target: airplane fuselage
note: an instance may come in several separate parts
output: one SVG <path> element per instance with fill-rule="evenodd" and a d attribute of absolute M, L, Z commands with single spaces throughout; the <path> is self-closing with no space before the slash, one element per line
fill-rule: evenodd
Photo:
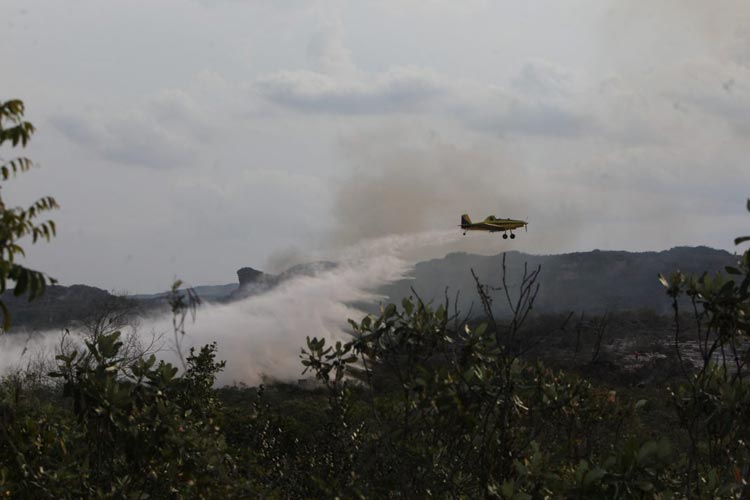
<path fill-rule="evenodd" d="M 497 232 L 504 232 L 503 237 L 507 238 L 510 231 L 510 238 L 514 238 L 513 230 L 527 226 L 527 222 L 522 220 L 518 220 L 506 218 L 498 218 L 492 215 L 480 222 L 473 223 L 467 214 L 463 214 L 461 220 L 461 228 L 465 235 L 467 231 L 483 231 L 492 233 Z"/>
<path fill-rule="evenodd" d="M 492 222 L 482 222 L 467 224 L 462 224 L 461 228 L 467 231 L 470 230 L 476 230 L 494 232 L 506 231 L 521 228 L 527 224 L 524 221 L 508 219 L 499 219 Z"/>

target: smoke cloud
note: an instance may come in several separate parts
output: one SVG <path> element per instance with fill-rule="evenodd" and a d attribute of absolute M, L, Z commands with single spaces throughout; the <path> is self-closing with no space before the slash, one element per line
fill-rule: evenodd
<path fill-rule="evenodd" d="M 344 144 L 345 157 L 354 168 L 350 175 L 339 185 L 334 204 L 334 215 L 337 223 L 332 240 L 339 245 L 350 245 L 362 239 L 422 231 L 426 229 L 444 229 L 458 225 L 461 213 L 514 213 L 526 207 L 523 197 L 528 181 L 526 173 L 509 159 L 497 145 L 459 146 L 445 142 L 432 132 L 419 138 L 397 126 L 391 132 L 359 135 Z"/>
<path fill-rule="evenodd" d="M 44 332 L 29 334 L 19 333 L 0 335 L 0 374 L 6 375 L 11 373 L 22 372 L 27 370 L 46 373 L 59 349 L 62 341 L 62 332 Z"/>
<path fill-rule="evenodd" d="M 306 251 L 297 246 L 289 246 L 273 252 L 266 260 L 266 265 L 265 270 L 271 273 L 278 274 L 296 265 L 307 263 L 317 260 L 321 257 L 317 255 L 314 252 Z"/>
<path fill-rule="evenodd" d="M 374 132 L 354 134 L 341 145 L 347 163 L 352 166 L 346 177 L 336 184 L 333 213 L 335 223 L 330 243 L 338 247 L 348 246 L 364 238 L 375 238 L 390 234 L 406 234 L 428 230 L 446 230 L 450 228 L 459 233 L 460 214 L 468 213 L 475 222 L 489 215 L 530 220 L 529 233 L 512 241 L 499 239 L 497 234 L 474 234 L 437 246 L 417 248 L 409 252 L 409 258 L 416 260 L 439 257 L 453 251 L 487 254 L 496 254 L 506 250 L 518 250 L 532 252 L 558 252 L 576 248 L 580 241 L 583 214 L 579 196 L 564 196 L 579 187 L 567 179 L 562 168 L 550 167 L 546 159 L 537 161 L 510 139 L 483 140 L 474 136 L 469 139 L 456 132 L 449 141 L 424 124 L 399 122 L 393 119 L 387 128 Z M 558 224 L 561 217 L 565 217 L 566 225 Z"/>
<path fill-rule="evenodd" d="M 333 341 L 347 339 L 347 319 L 360 319 L 364 314 L 352 304 L 359 302 L 370 302 L 385 299 L 374 292 L 378 287 L 407 276 L 412 264 L 404 257 L 412 249 L 434 245 L 440 245 L 458 238 L 458 232 L 442 231 L 400 236 L 387 236 L 363 241 L 340 251 L 337 257 L 338 266 L 311 276 L 300 276 L 285 282 L 268 293 L 248 298 L 233 304 L 208 306 L 199 310 L 196 322 L 188 327 L 186 344 L 198 346 L 215 340 L 218 344 L 220 358 L 227 361 L 226 371 L 219 378 L 220 385 L 238 382 L 257 384 L 265 377 L 282 380 L 295 380 L 301 376 L 300 349 L 305 346 L 305 337 L 323 337 Z"/>
<path fill-rule="evenodd" d="M 364 241 L 338 251 L 336 267 L 311 276 L 300 276 L 284 282 L 269 292 L 226 305 L 209 305 L 199 308 L 195 322 L 186 324 L 187 335 L 179 340 L 184 354 L 191 346 L 198 347 L 216 340 L 218 347 L 218 358 L 227 361 L 226 368 L 217 381 L 219 385 L 236 383 L 259 384 L 265 377 L 276 380 L 293 381 L 301 377 L 300 349 L 305 346 L 306 337 L 323 337 L 331 341 L 347 339 L 347 319 L 360 319 L 365 314 L 352 304 L 382 300 L 375 291 L 378 287 L 407 276 L 412 264 L 404 256 L 416 248 L 445 244 L 458 238 L 458 231 L 438 231 L 399 236 L 393 235 Z M 0 365 L 5 373 L 12 369 L 25 366 L 26 360 L 47 352 L 50 359 L 55 346 L 59 344 L 61 334 L 48 332 L 36 335 L 28 343 L 25 338 L 8 335 L 2 338 Z M 145 335 L 170 334 L 172 317 L 164 316 L 142 321 L 139 330 Z M 178 362 L 176 352 L 162 351 L 159 356 L 171 362 Z"/>

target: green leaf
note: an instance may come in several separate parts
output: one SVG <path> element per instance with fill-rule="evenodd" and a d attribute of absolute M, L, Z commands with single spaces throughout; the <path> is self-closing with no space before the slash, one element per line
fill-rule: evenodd
<path fill-rule="evenodd" d="M 413 313 L 414 307 L 414 305 L 412 301 L 408 298 L 404 298 L 402 301 L 402 307 L 404 310 L 407 316 L 409 316 Z"/>
<path fill-rule="evenodd" d="M 501 487 L 501 491 L 504 497 L 509 498 L 511 498 L 513 494 L 515 488 L 514 487 L 514 482 L 511 480 L 505 480 L 502 485 Z"/>
<path fill-rule="evenodd" d="M 654 441 L 645 442 L 638 452 L 637 459 L 639 463 L 643 463 L 647 459 L 655 454 L 658 450 L 658 444 Z"/>
<path fill-rule="evenodd" d="M 394 304 L 388 304 L 385 309 L 383 315 L 387 318 L 391 317 L 396 314 L 396 305 Z"/>
<path fill-rule="evenodd" d="M 585 475 L 581 484 L 585 487 L 587 487 L 599 481 L 607 474 L 606 470 L 599 467 L 589 470 Z"/>
<path fill-rule="evenodd" d="M 660 460 L 665 461 L 671 454 L 671 444 L 669 440 L 665 437 L 664 437 L 659 440 L 658 444 L 657 455 Z"/>
<path fill-rule="evenodd" d="M 28 286 L 29 278 L 28 270 L 18 267 L 20 275 L 17 277 L 16 285 L 14 288 L 14 295 L 19 296 L 26 292 Z"/>
<path fill-rule="evenodd" d="M 0 310 L 2 311 L 3 321 L 3 331 L 6 332 L 9 330 L 11 325 L 10 320 L 10 313 L 7 307 L 4 302 L 0 301 Z"/>
<path fill-rule="evenodd" d="M 36 297 L 39 287 L 38 280 L 38 276 L 36 272 L 29 271 L 29 295 L 28 300 L 31 301 Z"/>
<path fill-rule="evenodd" d="M 653 490 L 654 488 L 654 484 L 649 481 L 644 480 L 640 481 L 637 481 L 636 484 L 638 488 L 645 492 L 648 492 Z"/>
<path fill-rule="evenodd" d="M 734 282 L 732 281 L 727 281 L 721 288 L 719 292 L 721 294 L 728 297 L 732 295 L 734 291 Z"/>

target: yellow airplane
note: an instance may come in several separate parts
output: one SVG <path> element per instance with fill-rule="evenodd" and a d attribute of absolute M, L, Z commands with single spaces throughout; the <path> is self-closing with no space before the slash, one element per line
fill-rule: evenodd
<path fill-rule="evenodd" d="M 516 237 L 512 230 L 522 227 L 527 228 L 528 223 L 524 221 L 505 218 L 505 219 L 498 218 L 491 214 L 481 222 L 473 223 L 467 213 L 461 216 L 461 227 L 464 235 L 469 231 L 475 230 L 493 232 L 503 232 L 503 238 L 507 240 L 509 232 L 511 240 Z"/>

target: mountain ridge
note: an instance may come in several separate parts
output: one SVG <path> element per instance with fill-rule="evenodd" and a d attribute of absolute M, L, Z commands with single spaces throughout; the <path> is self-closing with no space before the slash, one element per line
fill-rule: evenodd
<path fill-rule="evenodd" d="M 594 313 L 643 309 L 650 309 L 661 314 L 669 312 L 671 305 L 657 277 L 659 273 L 667 274 L 677 270 L 689 273 L 715 272 L 735 263 L 738 255 L 704 246 L 680 246 L 660 251 L 595 250 L 557 254 L 535 255 L 517 251 L 486 255 L 452 252 L 443 257 L 417 262 L 412 269 L 409 277 L 384 286 L 375 291 L 391 302 L 399 303 L 404 297 L 412 295 L 412 288 L 426 301 L 444 300 L 446 288 L 452 298 L 460 290 L 458 308 L 467 312 L 477 301 L 471 270 L 475 271 L 484 284 L 495 286 L 499 285 L 502 260 L 504 254 L 509 286 L 516 284 L 526 264 L 529 270 L 542 266 L 539 278 L 540 293 L 534 306 L 538 312 L 553 313 L 584 310 Z M 48 287 L 47 293 L 34 302 L 15 297 L 7 290 L 2 296 L 9 308 L 16 327 L 43 328 L 59 328 L 81 319 L 100 303 L 118 297 L 102 289 L 86 285 L 56 286 Z M 226 303 L 269 291 L 283 282 L 299 276 L 310 276 L 332 269 L 337 264 L 327 261 L 295 265 L 279 274 L 270 274 L 248 267 L 238 269 L 238 282 L 224 285 L 200 285 L 193 288 L 204 301 Z M 123 298 L 136 303 L 145 312 L 167 307 L 168 291 L 154 294 L 141 294 Z"/>
<path fill-rule="evenodd" d="M 410 295 L 412 287 L 422 299 L 428 301 L 443 299 L 447 287 L 450 294 L 460 289 L 458 308 L 466 312 L 476 301 L 476 286 L 471 275 L 472 268 L 484 284 L 497 287 L 501 282 L 502 259 L 505 254 L 507 276 L 510 288 L 521 278 L 524 264 L 531 270 L 541 265 L 539 278 L 540 290 L 535 307 L 538 311 L 553 313 L 584 310 L 597 313 L 613 310 L 631 310 L 648 308 L 660 313 L 668 312 L 671 306 L 658 280 L 659 273 L 668 274 L 677 270 L 694 274 L 719 271 L 736 262 L 737 256 L 726 251 L 703 246 L 694 247 L 680 246 L 666 250 L 637 252 L 618 250 L 597 250 L 559 254 L 536 255 L 513 251 L 486 256 L 457 252 L 448 253 L 445 257 L 419 262 L 413 268 L 410 279 L 397 281 L 383 287 L 382 292 L 395 302 Z"/>

